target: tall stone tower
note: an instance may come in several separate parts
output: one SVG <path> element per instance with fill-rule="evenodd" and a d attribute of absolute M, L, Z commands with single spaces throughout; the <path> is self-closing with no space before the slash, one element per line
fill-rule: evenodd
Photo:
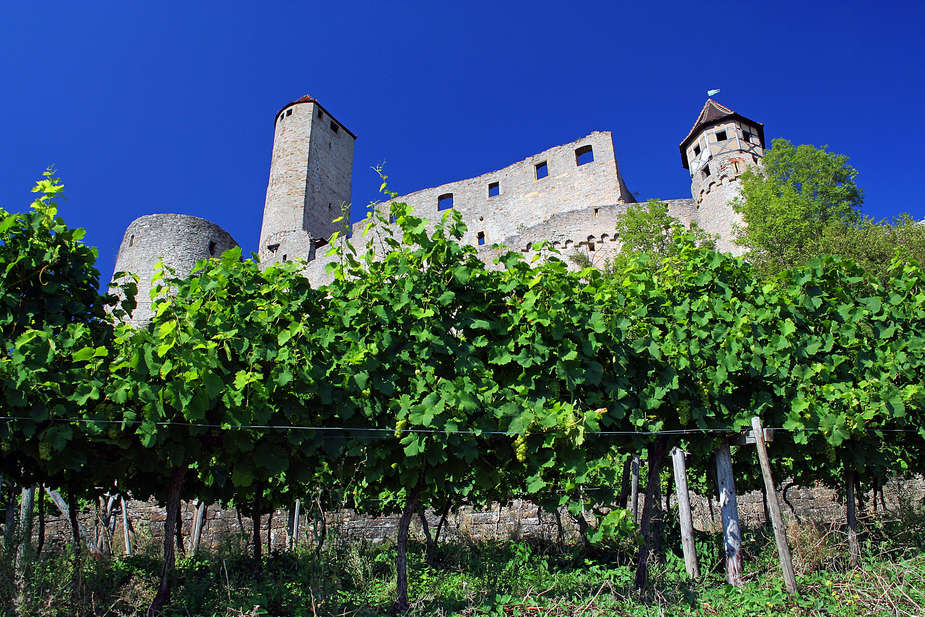
<path fill-rule="evenodd" d="M 748 119 L 708 98 L 689 134 L 680 144 L 680 149 L 683 167 L 689 170 L 692 182 L 691 191 L 698 211 L 697 218 L 701 227 L 711 234 L 720 234 L 717 249 L 739 255 L 743 249 L 732 243 L 733 225 L 742 221 L 733 210 L 730 202 L 739 194 L 741 174 L 750 166 L 758 165 L 763 158 L 765 143 L 763 124 Z"/>
<path fill-rule="evenodd" d="M 317 248 L 326 244 L 331 235 L 342 226 L 331 222 L 343 214 L 348 222 L 355 135 L 335 119 L 313 98 L 307 95 L 288 104 L 276 114 L 273 151 L 258 251 L 261 262 L 267 264 L 299 258 L 313 259 Z"/>

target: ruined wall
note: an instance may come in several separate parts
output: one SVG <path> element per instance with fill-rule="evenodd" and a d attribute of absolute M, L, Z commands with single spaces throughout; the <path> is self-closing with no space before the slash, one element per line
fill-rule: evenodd
<path fill-rule="evenodd" d="M 587 256 L 592 265 L 601 266 L 618 252 L 621 245 L 616 234 L 616 219 L 627 211 L 628 204 L 611 204 L 556 214 L 539 224 L 523 230 L 519 233 L 503 240 L 506 247 L 522 252 L 529 261 L 537 252 L 535 248 L 540 241 L 547 241 L 551 247 L 559 251 L 562 258 L 572 265 L 568 258 L 575 253 L 581 253 Z M 668 205 L 668 213 L 685 224 L 690 224 L 696 217 L 697 212 L 693 199 L 662 200 Z M 500 251 L 482 251 L 485 261 L 495 258 Z"/>
<path fill-rule="evenodd" d="M 219 226 L 202 218 L 180 214 L 155 214 L 141 217 L 133 221 L 126 230 L 116 258 L 115 272 L 130 272 L 138 275 L 137 307 L 131 316 L 130 322 L 139 326 L 150 320 L 152 314 L 150 293 L 156 264 L 160 261 L 174 270 L 177 276 L 184 277 L 188 275 L 199 260 L 219 256 L 227 250 L 238 246 L 233 238 Z"/>
<path fill-rule="evenodd" d="M 479 232 L 484 234 L 484 244 L 489 245 L 514 235 L 521 229 L 538 224 L 559 213 L 600 205 L 631 202 L 632 198 L 622 185 L 613 149 L 612 137 L 609 132 L 592 132 L 584 138 L 543 151 L 507 167 L 472 178 L 445 184 L 404 195 L 396 199 L 411 206 L 416 216 L 436 220 L 444 213 L 438 210 L 438 198 L 443 195 L 452 195 L 453 209 L 459 211 L 469 231 L 462 241 L 477 244 Z M 586 147 L 591 147 L 594 161 L 579 165 L 575 153 Z M 544 165 L 549 175 L 537 178 L 537 166 Z M 488 188 L 496 183 L 498 194 L 490 197 Z"/>
<path fill-rule="evenodd" d="M 583 227 L 593 227 L 595 234 L 613 234 L 614 216 L 602 216 L 596 223 L 593 219 L 600 210 L 617 208 L 634 200 L 620 176 L 613 149 L 612 137 L 609 132 L 593 132 L 584 138 L 546 150 L 507 167 L 475 177 L 417 191 L 373 206 L 386 214 L 391 201 L 408 203 L 414 215 L 436 222 L 451 208 L 440 209 L 441 197 L 449 205 L 448 195 L 452 200 L 452 209 L 460 213 L 469 230 L 461 241 L 479 247 L 486 260 L 494 257 L 489 247 L 495 243 L 503 243 L 514 249 L 521 234 L 532 228 L 536 234 L 552 234 L 573 215 L 588 222 Z M 323 256 L 326 249 L 319 249 L 305 272 L 315 286 L 331 281 L 324 267 L 335 258 Z M 353 242 L 362 252 L 364 221 L 352 225 Z M 590 148 L 594 160 L 578 165 L 578 153 L 585 157 Z M 549 175 L 537 178 L 537 165 L 544 165 Z M 583 238 L 573 234 L 569 236 L 576 243 Z"/>

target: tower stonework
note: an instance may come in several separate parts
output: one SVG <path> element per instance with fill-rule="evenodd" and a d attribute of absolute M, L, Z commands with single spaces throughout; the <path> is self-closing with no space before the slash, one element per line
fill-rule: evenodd
<path fill-rule="evenodd" d="M 276 114 L 273 149 L 258 251 L 261 262 L 267 264 L 294 259 L 314 259 L 316 248 L 324 244 L 343 225 L 331 222 L 342 215 L 349 221 L 353 158 L 355 135 L 335 119 L 313 98 L 307 95 L 288 104 Z"/>
<path fill-rule="evenodd" d="M 741 218 L 732 208 L 732 202 L 739 194 L 741 187 L 740 176 L 750 167 L 760 164 L 764 154 L 765 142 L 763 124 L 748 119 L 709 98 L 689 134 L 680 145 L 680 149 L 683 167 L 689 170 L 691 178 L 691 192 L 697 208 L 696 220 L 706 232 L 720 236 L 717 242 L 718 250 L 740 255 L 744 250 L 733 243 L 734 225 L 742 223 Z"/>
<path fill-rule="evenodd" d="M 611 132 L 595 130 L 572 142 L 553 146 L 502 168 L 395 197 L 432 228 L 453 211 L 467 227 L 461 242 L 474 246 L 480 259 L 492 263 L 506 247 L 523 253 L 530 259 L 555 248 L 574 269 L 581 263 L 604 265 L 620 250 L 622 241 L 616 233 L 616 222 L 636 200 L 622 177 Z M 346 229 L 358 255 L 367 249 L 366 220 L 349 224 L 355 135 L 309 95 L 285 105 L 275 116 L 273 148 L 258 251 L 262 266 L 289 260 L 303 260 L 302 272 L 314 286 L 329 283 L 333 275 L 325 268 L 337 257 L 320 250 L 337 230 Z M 687 226 L 694 223 L 717 237 L 717 249 L 736 255 L 744 251 L 733 242 L 734 226 L 742 221 L 731 206 L 741 189 L 741 176 L 748 168 L 761 164 L 765 150 L 764 126 L 708 98 L 680 149 L 683 167 L 690 172 L 692 198 L 665 199 L 669 214 Z M 149 288 L 154 265 L 161 256 L 182 277 L 190 272 L 197 259 L 218 256 L 235 241 L 219 227 L 202 219 L 180 215 L 155 215 L 135 220 L 126 232 L 115 269 L 139 274 L 139 307 L 131 321 L 141 324 L 150 318 Z M 391 200 L 369 206 L 384 214 Z M 370 233 L 386 233 L 381 227 Z"/>
<path fill-rule="evenodd" d="M 137 306 L 128 321 L 136 325 L 144 325 L 152 318 L 152 304 L 150 293 L 157 263 L 161 262 L 173 270 L 177 277 L 186 278 L 199 260 L 220 257 L 224 252 L 239 245 L 226 231 L 214 223 L 198 217 L 181 214 L 154 214 L 140 217 L 131 222 L 126 230 L 116 258 L 115 273 L 124 272 L 134 273 L 138 277 L 136 298 Z"/>

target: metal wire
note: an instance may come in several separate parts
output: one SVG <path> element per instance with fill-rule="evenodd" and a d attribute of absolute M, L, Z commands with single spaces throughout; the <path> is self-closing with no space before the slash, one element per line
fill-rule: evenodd
<path fill-rule="evenodd" d="M 169 421 L 153 421 L 155 426 L 183 426 L 193 428 L 209 428 L 225 430 L 287 430 L 329 432 L 357 432 L 394 434 L 397 429 L 374 427 L 342 427 L 286 425 L 238 425 L 216 424 Z M 719 433 L 744 433 L 752 429 L 716 428 L 691 428 L 689 429 L 673 429 L 658 431 L 585 431 L 584 435 L 613 436 L 644 436 L 663 435 L 674 436 Z M 36 420 L 30 417 L 0 416 L 1 421 L 67 422 L 91 424 L 109 424 L 138 425 L 147 423 L 147 420 L 121 420 L 78 418 L 63 418 L 59 417 Z M 485 431 L 474 429 L 458 429 L 454 430 L 402 428 L 397 433 L 464 435 L 502 435 L 511 436 L 519 434 L 503 431 Z M 873 429 L 881 432 L 918 433 L 918 429 Z M 793 430 L 780 427 L 765 427 L 766 430 L 793 432 Z M 801 429 L 807 432 L 820 432 L 820 429 Z M 533 434 L 544 434 L 539 431 Z"/>

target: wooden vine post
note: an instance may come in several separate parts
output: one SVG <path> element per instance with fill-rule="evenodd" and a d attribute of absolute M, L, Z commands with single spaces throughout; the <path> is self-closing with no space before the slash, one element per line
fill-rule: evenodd
<path fill-rule="evenodd" d="M 715 461 L 719 506 L 720 504 L 724 538 L 726 579 L 730 585 L 742 586 L 743 562 L 741 548 L 741 535 L 738 517 L 737 504 L 731 459 L 730 447 L 727 443 L 723 443 L 715 454 Z"/>
<path fill-rule="evenodd" d="M 631 482 L 631 498 L 632 514 L 634 523 L 638 521 L 639 486 L 639 478 L 640 458 L 638 455 L 634 455 L 632 459 L 631 470 L 632 475 Z"/>
<path fill-rule="evenodd" d="M 682 542 L 682 546 L 686 570 L 689 576 L 695 579 L 699 577 L 699 570 L 696 552 L 689 494 L 686 476 L 685 452 L 677 447 L 672 450 L 672 458 L 675 483 L 675 489 L 679 510 L 680 527 Z"/>
<path fill-rule="evenodd" d="M 123 495 L 121 498 L 121 509 L 125 555 L 129 558 L 132 554 L 132 548 L 130 530 L 129 519 L 127 509 L 127 503 Z"/>
<path fill-rule="evenodd" d="M 207 513 L 207 506 L 205 502 L 197 500 L 193 524 L 191 543 L 191 555 L 194 556 L 198 555 L 205 520 Z"/>
<path fill-rule="evenodd" d="M 857 568 L 860 558 L 860 548 L 858 539 L 856 505 L 855 487 L 856 473 L 850 462 L 846 460 L 844 464 L 845 474 L 846 516 L 848 528 L 849 562 L 850 567 Z"/>
<path fill-rule="evenodd" d="M 759 417 L 755 416 L 752 420 L 753 433 L 766 491 L 766 501 L 772 524 L 784 579 L 787 590 L 792 595 L 797 593 L 796 580 L 781 512 L 781 508 L 772 476 L 763 427 Z"/>
<path fill-rule="evenodd" d="M 288 550 L 292 551 L 298 545 L 299 525 L 299 521 L 301 514 L 300 510 L 301 506 L 300 499 L 296 499 L 290 512 L 290 519 L 288 545 Z"/>

